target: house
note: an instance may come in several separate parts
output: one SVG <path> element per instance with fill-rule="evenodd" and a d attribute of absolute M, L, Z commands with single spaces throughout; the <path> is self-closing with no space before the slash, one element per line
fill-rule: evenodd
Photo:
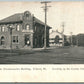
<path fill-rule="evenodd" d="M 18 13 L 10 16 L 1 20 L 0 21 L 0 49 L 7 49 L 14 48 L 12 49 L 20 48 L 18 49 L 25 48 L 42 48 L 44 45 L 44 40 L 45 24 L 43 22 L 38 19 L 28 11 L 23 12 L 25 13 Z M 51 27 L 47 25 L 46 32 L 46 38 L 47 48 L 49 45 L 49 30 Z"/>
<path fill-rule="evenodd" d="M 50 46 L 63 46 L 63 41 L 64 35 L 56 30 L 57 31 L 52 30 L 52 33 L 51 31 L 49 38 L 50 36 L 49 40 Z"/>

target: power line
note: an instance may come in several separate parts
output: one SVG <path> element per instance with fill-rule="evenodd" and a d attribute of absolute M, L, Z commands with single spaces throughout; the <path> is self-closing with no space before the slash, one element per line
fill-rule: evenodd
<path fill-rule="evenodd" d="M 48 7 L 52 7 L 51 6 L 47 6 L 48 3 L 50 3 L 50 1 L 44 1 L 40 3 L 45 5 L 44 6 L 40 8 L 43 8 L 45 12 L 45 27 L 44 40 L 44 49 L 46 49 L 46 33 L 47 21 L 47 11 Z"/>

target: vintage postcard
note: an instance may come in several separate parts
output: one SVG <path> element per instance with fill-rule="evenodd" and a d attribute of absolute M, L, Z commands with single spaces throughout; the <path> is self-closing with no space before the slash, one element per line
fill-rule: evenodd
<path fill-rule="evenodd" d="M 9 1 L 1 1 L 0 4 L 0 82 L 84 82 L 84 77 L 83 79 L 84 73 L 84 2 L 82 1 L 13 1 L 15 2 Z"/>
<path fill-rule="evenodd" d="M 26 82 L 27 83 L 23 82 L 18 82 L 20 83 L 16 82 L 11 83 L 13 82 L 1 82 L 0 84 L 84 84 L 84 83 L 75 83 L 73 82 L 69 83 L 71 82 L 63 83 L 64 82 L 56 83 L 45 83 L 47 82 L 41 83 L 42 82 L 36 83 L 38 82 L 34 83 L 30 83 Z"/>

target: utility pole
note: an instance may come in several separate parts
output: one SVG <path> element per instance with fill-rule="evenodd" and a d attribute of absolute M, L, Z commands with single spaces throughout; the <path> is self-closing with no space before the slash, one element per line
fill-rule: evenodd
<path fill-rule="evenodd" d="M 64 33 L 63 35 L 65 24 L 64 26 L 64 21 L 62 24 L 63 31 L 62 29 L 62 35 L 63 39 L 62 46 L 64 46 Z"/>
<path fill-rule="evenodd" d="M 71 36 L 71 47 L 73 44 L 72 33 L 73 32 L 70 32 Z"/>
<path fill-rule="evenodd" d="M 44 1 L 40 3 L 46 5 L 42 7 L 44 9 L 45 13 L 45 25 L 44 38 L 44 49 L 46 49 L 46 34 L 47 22 L 47 11 L 48 7 L 52 7 L 51 6 L 47 6 L 48 3 L 50 3 L 50 1 Z"/>

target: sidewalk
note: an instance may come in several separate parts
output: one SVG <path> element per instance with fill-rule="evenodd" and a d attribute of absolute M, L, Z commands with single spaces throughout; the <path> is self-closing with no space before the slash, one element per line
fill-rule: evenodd
<path fill-rule="evenodd" d="M 37 51 L 40 50 L 47 50 L 57 48 L 55 47 L 46 47 L 46 49 L 43 48 L 45 47 L 41 48 L 32 48 L 31 50 Z"/>

